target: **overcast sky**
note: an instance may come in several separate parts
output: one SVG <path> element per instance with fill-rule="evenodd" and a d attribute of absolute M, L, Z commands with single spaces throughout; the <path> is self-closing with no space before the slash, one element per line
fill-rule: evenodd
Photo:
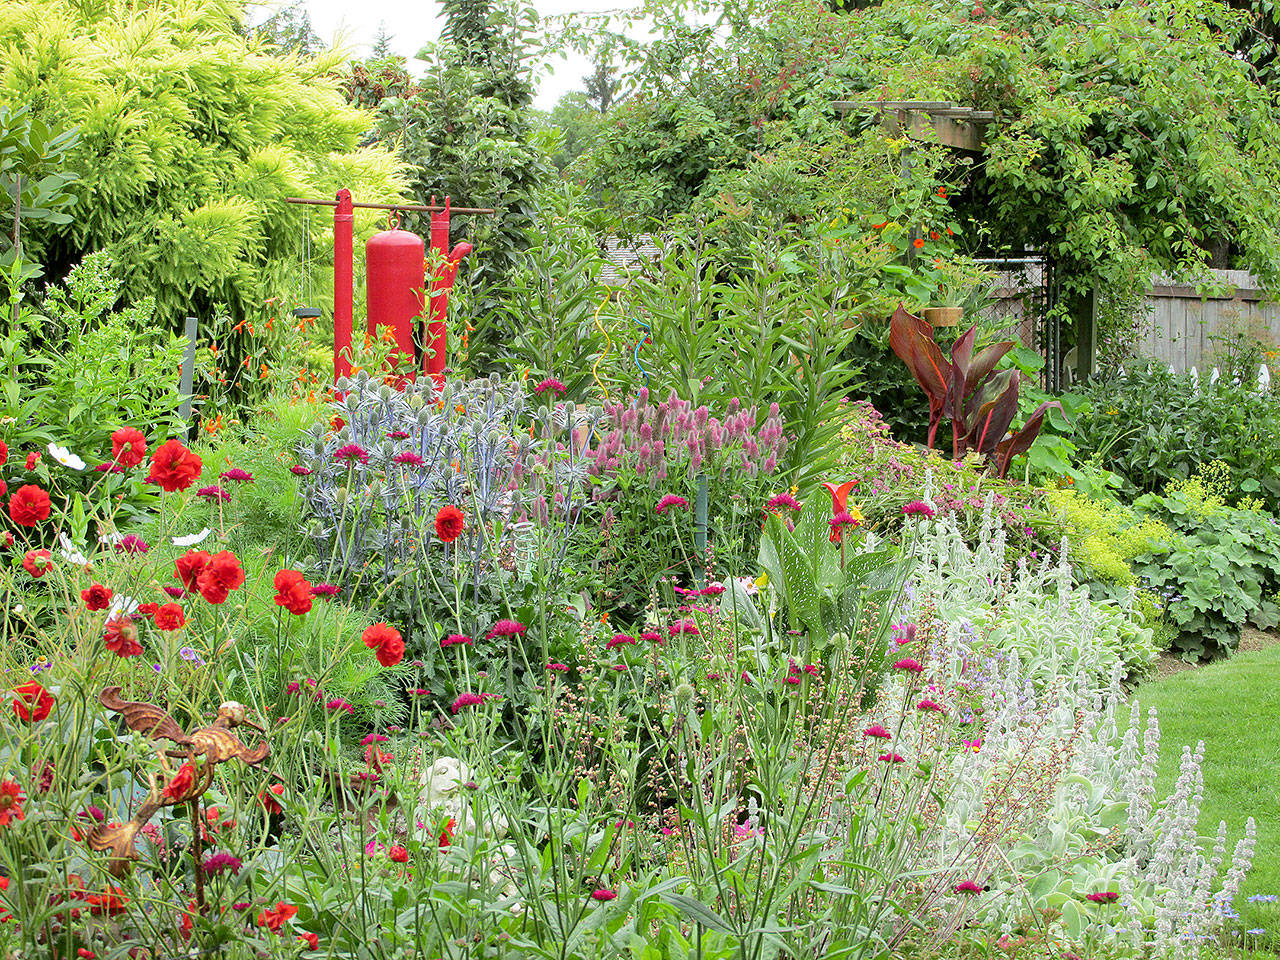
<path fill-rule="evenodd" d="M 443 21 L 438 4 L 429 0 L 315 0 L 304 0 L 316 32 L 328 42 L 342 41 L 357 57 L 366 55 L 383 23 L 391 39 L 393 53 L 412 58 L 426 43 L 438 40 Z M 540 72 L 535 104 L 539 109 L 550 110 L 566 92 L 583 89 L 582 78 L 593 70 L 586 58 L 571 53 L 567 61 L 556 59 L 553 64 L 554 74 Z M 599 12 L 623 8 L 630 5 L 624 0 L 532 0 L 532 5 L 542 18 L 579 12 Z M 251 14 L 251 19 L 258 21 L 269 15 L 271 5 L 265 5 Z"/>

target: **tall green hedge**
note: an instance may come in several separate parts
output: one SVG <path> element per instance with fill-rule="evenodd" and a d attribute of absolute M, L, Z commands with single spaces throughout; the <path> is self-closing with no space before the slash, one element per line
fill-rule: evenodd
<path fill-rule="evenodd" d="M 62 225 L 33 223 L 23 238 L 28 256 L 44 261 L 48 275 L 61 276 L 88 251 L 107 250 L 124 275 L 124 297 L 155 296 L 158 317 L 173 321 L 192 311 L 206 317 L 220 303 L 236 318 L 248 316 L 270 296 L 297 294 L 304 246 L 303 210 L 282 202 L 288 195 L 331 196 L 344 185 L 361 199 L 389 200 L 403 192 L 401 164 L 382 147 L 359 147 L 370 117 L 346 104 L 332 75 L 342 56 L 334 51 L 314 58 L 275 55 L 243 30 L 241 0 L 9 0 L 0 3 L 0 105 L 29 105 L 35 114 L 60 127 L 79 127 L 81 139 L 66 161 L 79 177 L 73 223 Z M 311 212 L 312 255 L 323 263 L 330 247 L 327 211 Z"/>

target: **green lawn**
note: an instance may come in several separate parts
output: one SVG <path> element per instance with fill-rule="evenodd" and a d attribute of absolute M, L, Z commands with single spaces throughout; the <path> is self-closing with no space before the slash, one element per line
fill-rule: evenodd
<path fill-rule="evenodd" d="M 1252 815 L 1257 827 L 1257 842 L 1252 870 L 1236 905 L 1245 928 L 1266 927 L 1271 938 L 1280 938 L 1280 913 L 1275 905 L 1250 904 L 1244 899 L 1253 894 L 1280 894 L 1280 644 L 1262 650 L 1237 654 L 1234 658 L 1141 685 L 1136 692 L 1144 714 L 1152 706 L 1157 707 L 1161 734 L 1161 754 L 1158 783 L 1159 797 L 1166 796 L 1176 778 L 1182 745 L 1205 741 L 1205 794 L 1200 823 L 1201 835 L 1214 836 L 1220 820 L 1228 825 L 1228 853 L 1242 834 L 1246 819 Z"/>

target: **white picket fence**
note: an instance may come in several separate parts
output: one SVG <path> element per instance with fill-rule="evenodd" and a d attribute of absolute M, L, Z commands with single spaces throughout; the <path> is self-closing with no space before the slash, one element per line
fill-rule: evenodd
<path fill-rule="evenodd" d="M 1265 363 L 1260 366 L 1255 386 L 1259 395 L 1270 393 L 1272 380 L 1268 367 Z M 1189 371 L 1193 389 L 1198 393 L 1200 376 L 1197 367 L 1192 366 Z M 1214 366 L 1207 381 L 1210 386 L 1216 383 L 1221 379 L 1220 369 Z M 1118 368 L 1118 374 L 1122 379 L 1125 375 L 1123 364 Z M 1178 372 L 1173 365 L 1169 365 L 1169 371 L 1172 375 Z M 1239 385 L 1239 380 L 1235 380 L 1236 385 Z"/>

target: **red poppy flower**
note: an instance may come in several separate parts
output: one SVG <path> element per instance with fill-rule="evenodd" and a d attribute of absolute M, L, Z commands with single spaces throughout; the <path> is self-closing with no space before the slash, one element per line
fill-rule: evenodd
<path fill-rule="evenodd" d="M 435 522 L 436 534 L 443 543 L 451 543 L 461 535 L 464 525 L 464 514 L 455 506 L 449 505 L 444 507 L 438 512 Z"/>
<path fill-rule="evenodd" d="M 199 478 L 203 466 L 201 458 L 192 452 L 176 439 L 171 439 L 158 447 L 152 455 L 152 462 L 147 480 L 157 483 L 165 492 L 173 492 L 187 489 Z"/>
<path fill-rule="evenodd" d="M 309 950 L 318 950 L 318 935 L 313 932 L 305 932 L 297 936 L 297 941 L 304 943 Z"/>
<path fill-rule="evenodd" d="M 225 602 L 230 591 L 239 588 L 245 581 L 245 576 L 238 560 L 231 551 L 221 551 L 211 557 L 197 579 L 196 587 L 209 604 L 220 604 Z"/>
<path fill-rule="evenodd" d="M 26 458 L 25 469 L 30 472 L 34 470 L 41 458 L 40 452 L 30 452 Z"/>
<path fill-rule="evenodd" d="M 147 443 L 143 433 L 131 427 L 124 427 L 113 432 L 112 437 L 113 446 L 112 451 L 112 461 L 126 467 L 136 466 L 145 459 Z"/>
<path fill-rule="evenodd" d="M 115 653 L 122 658 L 140 655 L 143 649 L 138 641 L 138 631 L 136 627 L 128 616 L 120 616 L 107 621 L 104 637 L 104 642 L 107 649 Z"/>
<path fill-rule="evenodd" d="M 35 484 L 25 484 L 17 489 L 10 499 L 8 509 L 11 519 L 18 525 L 31 527 L 47 519 L 51 512 L 51 503 L 48 493 Z"/>
<path fill-rule="evenodd" d="M 399 631 L 385 623 L 375 623 L 367 628 L 363 633 L 362 640 L 367 647 L 374 651 L 379 663 L 386 667 L 394 666 L 402 661 L 405 647 Z"/>
<path fill-rule="evenodd" d="M 284 810 L 276 798 L 282 796 L 284 791 L 284 783 L 273 783 L 265 790 L 259 794 L 259 800 L 270 814 L 279 814 Z"/>
<path fill-rule="evenodd" d="M 195 770 L 193 764 L 189 761 L 183 764 L 165 786 L 161 794 L 162 798 L 174 801 L 180 801 L 187 797 L 195 785 Z"/>
<path fill-rule="evenodd" d="M 346 426 L 346 421 L 340 416 L 334 415 L 330 421 L 330 427 L 332 431 L 337 432 Z"/>
<path fill-rule="evenodd" d="M 49 717 L 55 702 L 53 696 L 37 682 L 33 680 L 14 688 L 13 709 L 18 718 L 25 722 L 38 723 Z"/>
<path fill-rule="evenodd" d="M 52 567 L 51 552 L 46 549 L 27 551 L 22 562 L 23 568 L 34 578 L 42 578 Z"/>
<path fill-rule="evenodd" d="M 82 598 L 88 611 L 96 611 L 107 609 L 110 603 L 113 593 L 110 589 L 100 584 L 95 583 L 88 589 L 81 591 Z"/>
<path fill-rule="evenodd" d="M 264 910 L 258 915 L 257 924 L 278 933 L 286 922 L 296 915 L 297 911 L 296 907 L 283 902 L 278 902 L 275 908 Z"/>
<path fill-rule="evenodd" d="M 90 906 L 90 913 L 97 915 L 111 915 L 123 912 L 127 909 L 128 898 L 124 896 L 123 888 L 117 887 L 109 887 L 102 893 L 89 895 L 85 899 Z"/>
<path fill-rule="evenodd" d="M 196 591 L 198 578 L 211 559 L 211 555 L 204 551 L 189 550 L 187 553 L 177 559 L 174 577 L 180 579 L 185 590 L 191 592 Z"/>
<path fill-rule="evenodd" d="M 313 593 L 311 585 L 299 570 L 285 569 L 277 572 L 274 578 L 273 583 L 277 591 L 274 603 L 285 608 L 293 615 L 304 615 L 312 609 Z"/>
<path fill-rule="evenodd" d="M 0 781 L 0 827 L 9 826 L 13 820 L 20 820 L 25 819 L 21 804 L 25 798 L 18 783 L 11 780 Z"/>
<path fill-rule="evenodd" d="M 185 625 L 185 616 L 181 606 L 175 603 L 167 603 L 157 607 L 152 619 L 157 629 L 164 631 L 170 631 L 179 629 Z"/>

